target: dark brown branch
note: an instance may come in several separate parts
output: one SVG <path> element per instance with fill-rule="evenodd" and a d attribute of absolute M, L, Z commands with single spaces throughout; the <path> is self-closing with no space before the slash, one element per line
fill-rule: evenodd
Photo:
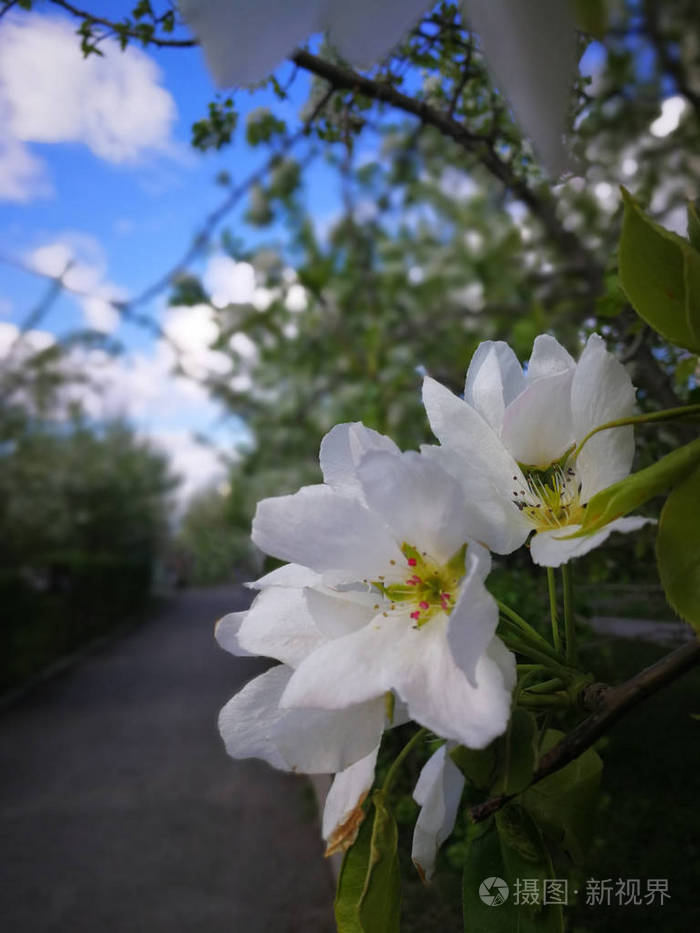
<path fill-rule="evenodd" d="M 594 708 L 594 712 L 579 724 L 541 758 L 533 776 L 532 785 L 569 764 L 587 749 L 629 710 L 700 663 L 700 642 L 696 639 L 675 650 L 627 681 L 615 687 L 593 684 L 584 689 L 581 699 L 583 707 Z M 511 800 L 513 795 L 502 795 L 490 799 L 469 809 L 470 817 L 475 822 L 483 821 Z"/>

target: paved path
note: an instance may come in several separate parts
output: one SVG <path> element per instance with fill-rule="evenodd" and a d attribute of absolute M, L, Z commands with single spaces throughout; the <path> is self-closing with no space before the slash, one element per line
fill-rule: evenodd
<path fill-rule="evenodd" d="M 231 609 L 244 608 L 250 596 L 240 587 L 189 591 L 171 601 L 156 617 L 60 676 L 36 688 L 20 702 L 0 715 L 0 928 L 7 933 L 273 933 L 331 933 L 333 892 L 329 867 L 324 861 L 310 793 L 304 779 L 282 774 L 257 761 L 234 762 L 225 755 L 215 726 L 218 709 L 239 686 L 262 668 L 259 661 L 233 658 L 217 648 L 212 636 L 212 621 Z"/>

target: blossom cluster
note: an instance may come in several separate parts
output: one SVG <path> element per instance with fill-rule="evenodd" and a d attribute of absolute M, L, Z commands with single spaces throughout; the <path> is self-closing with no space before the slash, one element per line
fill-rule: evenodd
<path fill-rule="evenodd" d="M 226 616 L 217 624 L 217 641 L 232 653 L 262 655 L 281 662 L 247 684 L 220 712 L 220 731 L 233 758 L 258 757 L 283 770 L 335 774 L 325 807 L 322 830 L 330 853 L 347 848 L 354 840 L 362 818 L 362 804 L 372 785 L 381 737 L 386 730 L 412 719 L 445 740 L 424 766 L 413 795 L 421 808 L 414 833 L 413 858 L 423 875 L 430 877 L 438 848 L 453 828 L 464 780 L 448 753 L 453 745 L 483 748 L 507 729 L 516 674 L 515 658 L 496 634 L 499 607 L 484 583 L 491 567 L 490 551 L 506 555 L 528 542 L 533 561 L 552 568 L 592 549 L 614 531 L 633 531 L 647 519 L 622 517 L 591 536 L 576 537 L 589 497 L 628 474 L 635 448 L 630 425 L 601 432 L 579 446 L 594 427 L 633 414 L 636 394 L 627 373 L 596 334 L 589 338 L 577 364 L 552 336 L 538 336 L 525 370 L 507 343 L 487 341 L 479 346 L 468 369 L 463 399 L 428 377 L 422 391 L 428 419 L 439 444 L 402 453 L 392 440 L 358 423 L 336 425 L 322 440 L 320 456 L 323 483 L 259 502 L 253 524 L 252 539 L 263 552 L 287 563 L 249 585 L 259 591 L 249 611 Z"/>

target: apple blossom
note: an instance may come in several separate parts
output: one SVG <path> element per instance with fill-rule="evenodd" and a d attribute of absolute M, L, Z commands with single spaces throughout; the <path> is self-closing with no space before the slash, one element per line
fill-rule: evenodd
<path fill-rule="evenodd" d="M 293 3 L 282 0 L 180 0 L 180 11 L 201 42 L 209 65 L 218 86 L 247 85 L 263 79 L 297 46 L 314 33 L 326 32 L 343 58 L 356 66 L 367 66 L 386 56 L 431 5 L 424 0 L 385 0 L 381 4 L 360 0 L 350 4 L 341 0 L 297 0 Z M 463 13 L 478 34 L 489 68 L 551 174 L 558 177 L 568 162 L 563 134 L 576 60 L 576 38 L 573 5 L 561 0 L 540 0 L 533 4 L 520 0 L 466 0 Z"/>
<path fill-rule="evenodd" d="M 441 736 L 481 748 L 504 731 L 508 720 L 514 675 L 514 659 L 495 635 L 499 610 L 483 584 L 491 563 L 485 548 L 467 539 L 467 512 L 460 484 L 436 463 L 415 452 L 400 453 L 384 442 L 380 450 L 377 441 L 362 425 L 341 425 L 324 439 L 321 460 L 332 484 L 305 487 L 295 494 L 261 501 L 253 523 L 253 540 L 263 551 L 317 573 L 328 590 L 306 587 L 306 606 L 316 627 L 328 639 L 305 655 L 292 674 L 280 700 L 281 707 L 340 710 L 383 697 L 392 690 L 407 704 L 409 716 Z M 247 650 L 259 650 L 260 641 L 254 640 L 248 619 L 240 634 L 240 642 Z M 343 594 L 344 609 L 339 613 L 337 596 Z"/>
<path fill-rule="evenodd" d="M 628 475 L 634 454 L 633 427 L 627 426 L 602 431 L 587 441 L 576 456 L 577 445 L 598 425 L 633 414 L 636 394 L 625 368 L 606 349 L 601 336 L 591 335 L 577 364 L 551 335 L 537 337 L 525 373 L 507 343 L 486 341 L 477 348 L 467 373 L 463 400 L 429 377 L 424 382 L 423 399 L 431 426 L 442 447 L 425 447 L 422 454 L 439 463 L 461 480 L 473 535 L 496 553 L 508 553 L 523 544 L 534 530 L 530 545 L 533 561 L 552 568 L 593 549 L 613 531 L 633 531 L 650 520 L 639 517 L 618 518 L 601 531 L 581 538 L 566 539 L 580 528 L 587 502 L 595 493 Z"/>

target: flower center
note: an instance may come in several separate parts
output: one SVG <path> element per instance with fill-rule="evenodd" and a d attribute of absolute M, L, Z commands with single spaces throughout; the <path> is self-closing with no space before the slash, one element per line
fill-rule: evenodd
<path fill-rule="evenodd" d="M 465 556 L 467 547 L 466 543 L 454 554 L 446 564 L 441 564 L 412 545 L 404 542 L 400 548 L 406 560 L 405 568 L 406 574 L 404 582 L 386 585 L 381 581 L 372 581 L 374 586 L 387 598 L 391 601 L 391 610 L 395 609 L 398 602 L 404 606 L 408 602 L 411 607 L 410 617 L 414 620 L 416 628 L 420 628 L 438 613 L 450 614 L 455 603 L 459 586 L 465 572 Z"/>
<path fill-rule="evenodd" d="M 581 485 L 573 463 L 569 462 L 570 449 L 558 460 L 543 469 L 519 464 L 526 482 L 526 489 L 521 486 L 513 490 L 513 502 L 538 531 L 550 530 L 573 524 L 580 524 L 583 520 L 586 505 L 580 501 Z M 518 477 L 514 476 L 513 480 L 518 484 Z"/>

